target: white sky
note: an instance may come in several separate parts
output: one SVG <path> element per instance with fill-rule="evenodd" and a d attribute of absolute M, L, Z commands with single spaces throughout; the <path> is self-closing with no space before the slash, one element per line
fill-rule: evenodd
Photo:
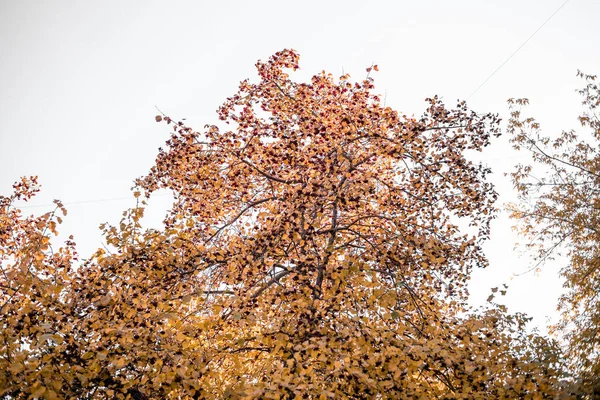
<path fill-rule="evenodd" d="M 301 52 L 300 80 L 324 70 L 340 75 L 343 70 L 358 80 L 374 61 L 381 69 L 375 76 L 377 91 L 387 95 L 387 104 L 407 114 L 420 114 L 425 105 L 423 98 L 439 94 L 452 106 L 458 98 L 465 99 L 562 4 L 565 0 L 307 1 L 298 2 L 272 1 L 62 1 L 0 0 L 0 193 L 8 194 L 12 183 L 24 175 L 38 175 L 44 189 L 31 205 L 46 205 L 56 198 L 68 203 L 69 215 L 61 231 L 74 234 L 83 258 L 100 246 L 99 223 L 118 221 L 123 210 L 136 204 L 129 191 L 134 179 L 146 173 L 169 133 L 165 125 L 154 122 L 155 105 L 174 118 L 185 118 L 196 130 L 217 120 L 215 110 L 226 97 L 234 93 L 241 79 L 255 77 L 254 63 L 285 47 Z M 574 93 L 581 83 L 574 77 L 578 68 L 588 73 L 600 73 L 600 55 L 598 51 L 600 0 L 572 0 L 468 102 L 478 112 L 498 112 L 507 117 L 506 98 L 527 97 L 531 102 L 530 113 L 537 118 L 548 133 L 578 127 L 579 97 Z M 512 251 L 517 238 L 510 230 L 511 223 L 503 216 L 493 224 L 492 241 L 485 247 L 491 262 L 490 269 L 474 271 L 471 289 L 474 304 L 484 303 L 490 288 L 508 282 L 510 290 L 504 301 L 511 311 L 526 311 L 538 326 L 545 327 L 547 317 L 555 317 L 555 305 L 562 286 L 556 275 L 560 263 L 546 266 L 540 275 L 529 274 L 511 279 L 512 274 L 523 272 L 532 264 L 530 258 Z M 508 147 L 506 136 L 496 140 L 481 159 L 494 168 L 494 179 L 503 202 L 515 199 L 510 182 L 503 176 L 520 158 Z M 153 199 L 147 223 L 156 227 L 168 205 L 168 196 Z M 34 207 L 25 210 L 37 213 L 52 207 Z M 96 202 L 80 201 L 129 198 Z"/>

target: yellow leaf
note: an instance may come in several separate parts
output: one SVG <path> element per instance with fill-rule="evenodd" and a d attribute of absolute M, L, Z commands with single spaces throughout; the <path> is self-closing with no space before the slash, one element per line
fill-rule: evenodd
<path fill-rule="evenodd" d="M 52 390 L 50 389 L 46 392 L 45 397 L 48 400 L 56 400 L 59 398 L 57 394 Z"/>
<path fill-rule="evenodd" d="M 35 398 L 39 398 L 40 397 L 46 392 L 46 388 L 38 381 L 37 383 L 36 381 L 32 387 L 31 393 L 31 397 Z"/>

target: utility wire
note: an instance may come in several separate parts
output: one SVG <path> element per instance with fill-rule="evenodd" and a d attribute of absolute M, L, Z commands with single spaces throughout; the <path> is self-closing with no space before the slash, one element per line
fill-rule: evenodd
<path fill-rule="evenodd" d="M 566 0 L 559 8 L 555 10 L 553 14 L 541 25 L 501 64 L 468 96 L 466 100 L 468 100 L 473 96 L 513 57 L 559 12 L 570 0 Z M 84 204 L 105 202 L 118 201 L 131 199 L 131 195 L 126 197 L 85 200 L 61 203 L 64 205 Z M 49 204 L 21 206 L 20 209 L 38 208 L 55 206 L 54 202 Z M 155 195 L 156 197 L 170 195 L 168 194 L 158 194 L 160 195 Z M 493 159 L 487 161 L 492 161 Z"/>
<path fill-rule="evenodd" d="M 135 198 L 131 196 L 126 197 L 110 198 L 100 199 L 96 199 L 84 200 L 68 202 L 61 202 L 64 206 L 71 205 L 84 204 L 95 203 L 117 201 L 130 200 Z M 19 207 L 19 209 L 39 208 L 46 207 L 54 207 L 57 205 L 54 203 L 48 203 L 50 204 L 34 205 L 27 205 Z M 151 197 L 161 197 L 170 195 L 170 193 L 164 193 L 162 194 L 156 194 Z"/>
<path fill-rule="evenodd" d="M 122 197 L 99 199 L 92 199 L 76 201 L 68 202 L 61 202 L 64 206 L 72 205 L 85 204 L 107 202 L 127 200 L 130 200 L 134 197 L 129 196 L 127 197 Z M 501 161 L 521 159 L 525 156 L 514 156 L 512 157 L 502 157 L 486 158 L 481 161 L 490 162 L 503 160 Z M 54 207 L 57 205 L 54 203 L 47 203 L 49 204 L 35 205 L 28 205 L 17 207 L 20 209 L 41 208 L 46 207 Z M 171 193 L 162 193 L 158 194 L 152 194 L 152 197 L 162 197 L 171 195 Z"/>
<path fill-rule="evenodd" d="M 496 70 L 489 75 L 467 98 L 466 100 L 468 100 L 478 92 L 497 72 L 531 40 L 560 10 L 571 0 L 566 0 L 559 8 L 555 10 L 553 14 L 529 36 L 509 57 L 496 68 Z"/>

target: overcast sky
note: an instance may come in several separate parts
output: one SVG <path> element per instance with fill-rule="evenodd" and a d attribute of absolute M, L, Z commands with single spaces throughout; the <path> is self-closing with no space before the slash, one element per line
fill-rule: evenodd
<path fill-rule="evenodd" d="M 144 174 L 152 165 L 158 149 L 170 134 L 165 125 L 154 122 L 155 105 L 175 119 L 185 118 L 196 129 L 217 121 L 215 109 L 235 91 L 240 80 L 255 77 L 254 63 L 284 48 L 294 48 L 302 55 L 297 79 L 305 79 L 323 70 L 339 75 L 344 71 L 359 80 L 367 67 L 376 62 L 381 70 L 375 76 L 377 92 L 384 94 L 388 105 L 406 114 L 420 114 L 425 106 L 423 99 L 437 94 L 453 105 L 458 98 L 465 99 L 563 4 L 565 0 L 309 1 L 52 1 L 0 0 L 0 193 L 8 194 L 12 183 L 24 175 L 38 175 L 44 191 L 23 211 L 42 213 L 52 207 L 38 207 L 58 198 L 66 203 L 70 213 L 61 231 L 74 235 L 84 258 L 100 245 L 99 223 L 118 221 L 122 211 L 136 204 L 129 190 L 134 179 Z M 528 112 L 539 120 L 547 134 L 577 127 L 580 100 L 575 90 L 581 83 L 574 77 L 578 69 L 591 74 L 600 73 L 600 55 L 598 51 L 600 4 L 599 0 L 571 0 L 467 102 L 475 111 L 507 114 L 506 100 L 511 97 L 527 97 L 532 102 Z M 530 273 L 514 277 L 531 267 L 531 257 L 512 250 L 518 239 L 510 230 L 511 222 L 503 215 L 493 224 L 492 239 L 485 247 L 491 262 L 490 268 L 474 272 L 471 288 L 473 304 L 483 304 L 491 288 L 507 282 L 511 286 L 504 301 L 511 311 L 528 312 L 538 326 L 545 327 L 548 318 L 555 318 L 556 300 L 562 289 L 557 273 L 561 261 L 545 266 L 540 274 Z M 514 200 L 511 183 L 502 175 L 523 158 L 511 151 L 504 136 L 479 158 L 492 167 L 501 202 Z M 152 200 L 146 221 L 149 226 L 158 226 L 170 199 L 166 195 Z"/>

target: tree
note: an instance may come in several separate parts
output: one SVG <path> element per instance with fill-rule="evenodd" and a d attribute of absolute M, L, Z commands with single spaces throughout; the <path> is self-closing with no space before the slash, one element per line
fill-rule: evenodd
<path fill-rule="evenodd" d="M 507 315 L 501 306 L 475 313 L 465 307 L 470 269 L 488 264 L 479 244 L 488 237 L 496 195 L 486 177 L 489 171 L 466 159 L 465 150 L 482 150 L 499 131 L 497 115 L 476 115 L 463 102 L 448 110 L 437 97 L 427 100 L 428 108 L 420 118 L 408 118 L 381 104 L 370 77 L 354 84 L 346 74 L 338 80 L 323 72 L 307 83 L 292 82 L 286 69 L 298 69 L 298 54 L 285 50 L 258 64 L 259 82 L 246 81 L 217 111 L 224 127 L 209 125 L 202 134 L 162 114 L 156 118 L 173 126 L 173 132 L 148 175 L 137 180 L 135 197 L 148 198 L 157 188 L 171 189 L 176 199 L 161 231 L 141 229 L 142 206 L 126 211 L 120 226 L 103 225 L 107 246 L 54 284 L 50 251 L 30 245 L 38 254 L 7 238 L 2 244 L 8 271 L 16 271 L 2 298 L 10 315 L 37 307 L 44 328 L 32 329 L 32 318 L 4 319 L 11 346 L 0 343 L 1 393 L 11 397 L 152 398 L 539 398 L 559 391 L 561 362 L 555 343 L 523 329 L 526 317 Z M 27 243 L 45 242 L 43 230 L 53 222 L 51 214 L 31 223 L 38 229 L 31 232 L 9 198 L 3 198 L 6 227 L 20 226 Z M 40 266 L 33 273 L 18 266 L 28 265 L 32 253 Z M 36 290 L 19 282 L 40 275 Z M 38 302 L 39 287 L 45 300 Z M 72 262 L 64 252 L 63 263 Z"/>
<path fill-rule="evenodd" d="M 37 398 L 44 393 L 48 399 L 58 398 L 62 384 L 59 380 L 51 383 L 48 379 L 54 376 L 54 370 L 69 360 L 55 364 L 56 360 L 49 356 L 57 344 L 64 343 L 69 331 L 69 308 L 64 300 L 73 281 L 72 267 L 76 254 L 73 241 L 69 240 L 57 251 L 51 250 L 50 235 L 57 234 L 56 226 L 62 221 L 56 211 L 67 212 L 59 201 L 56 210 L 38 217 L 23 217 L 13 204 L 18 200 L 28 200 L 39 191 L 36 177 L 28 178 L 14 184 L 14 194 L 8 197 L 0 196 L 0 322 L 1 326 L 0 335 L 0 395 L 15 397 L 23 392 Z"/>
<path fill-rule="evenodd" d="M 597 295 L 600 291 L 600 229 L 600 120 L 597 111 L 600 104 L 600 88 L 595 77 L 578 72 L 578 76 L 585 80 L 586 86 L 578 92 L 583 96 L 584 111 L 578 120 L 587 133 L 579 134 L 574 131 L 565 131 L 555 139 L 542 135 L 539 125 L 533 118 L 522 118 L 520 107 L 527 104 L 526 100 L 510 100 L 513 109 L 509 127 L 514 148 L 531 153 L 533 165 L 518 165 L 512 176 L 522 202 L 512 207 L 512 217 L 518 219 L 521 232 L 531 239 L 531 245 L 537 246 L 538 264 L 563 251 L 570 261 L 560 270 L 568 291 L 560 300 L 559 307 L 562 311 L 562 321 L 556 328 L 565 332 L 574 369 L 581 374 L 580 383 L 583 392 L 594 398 L 600 395 L 600 300 Z"/>

